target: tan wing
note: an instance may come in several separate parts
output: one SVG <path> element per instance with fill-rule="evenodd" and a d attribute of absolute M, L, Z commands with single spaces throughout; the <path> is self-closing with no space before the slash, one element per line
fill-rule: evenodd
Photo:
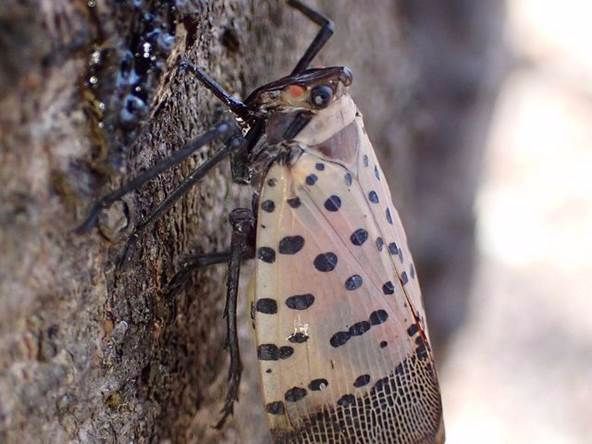
<path fill-rule="evenodd" d="M 370 144 L 362 132 L 361 117 L 356 119 L 361 147 L 357 164 L 350 170 L 306 152 L 292 166 L 276 164 L 269 171 L 261 193 L 258 217 L 256 289 L 254 306 L 256 333 L 266 408 L 273 433 L 278 442 L 344 442 L 409 443 L 434 442 L 441 427 L 441 404 L 436 374 L 423 320 L 424 314 L 420 293 L 403 229 Z"/>

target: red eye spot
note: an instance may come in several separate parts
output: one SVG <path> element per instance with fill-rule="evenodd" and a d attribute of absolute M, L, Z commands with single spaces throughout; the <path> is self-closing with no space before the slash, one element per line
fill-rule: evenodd
<path fill-rule="evenodd" d="M 296 98 L 300 97 L 304 94 L 305 90 L 305 88 L 301 86 L 297 85 L 289 85 L 287 88 L 288 93 L 294 98 Z"/>

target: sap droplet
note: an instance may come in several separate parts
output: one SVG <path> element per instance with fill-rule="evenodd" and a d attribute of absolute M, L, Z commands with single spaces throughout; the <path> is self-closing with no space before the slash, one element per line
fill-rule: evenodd
<path fill-rule="evenodd" d="M 144 42 L 142 45 L 143 52 L 143 56 L 144 58 L 148 58 L 150 57 L 150 53 L 152 49 L 152 45 L 148 42 Z"/>
<path fill-rule="evenodd" d="M 128 94 L 125 98 L 123 108 L 120 113 L 120 118 L 123 123 L 130 124 L 137 122 L 140 116 L 146 112 L 147 105 L 143 100 L 136 96 L 132 94 Z"/>
<path fill-rule="evenodd" d="M 99 64 L 101 61 L 101 52 L 98 50 L 96 50 L 92 52 L 90 56 L 89 64 L 94 65 Z"/>

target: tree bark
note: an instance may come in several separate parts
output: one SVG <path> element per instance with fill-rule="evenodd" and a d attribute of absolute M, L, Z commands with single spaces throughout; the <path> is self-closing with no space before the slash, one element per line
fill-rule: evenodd
<path fill-rule="evenodd" d="M 229 244 L 228 212 L 236 206 L 249 204 L 250 191 L 231 184 L 228 165 L 216 169 L 143 235 L 126 268 L 119 265 L 130 229 L 194 167 L 218 148 L 215 144 L 103 212 L 99 228 L 81 237 L 72 233 L 95 198 L 117 187 L 204 131 L 221 118 L 224 108 L 193 77 L 177 68 L 182 56 L 203 67 L 228 90 L 244 98 L 254 87 L 288 73 L 318 29 L 303 17 L 275 0 L 162 1 L 70 0 L 6 0 L 0 7 L 0 248 L 0 442 L 16 442 L 267 442 L 266 426 L 258 398 L 256 362 L 243 304 L 243 358 L 246 369 L 237 415 L 221 432 L 212 429 L 224 399 L 227 364 L 224 342 L 224 267 L 214 267 L 198 272 L 183 292 L 169 299 L 164 288 L 189 253 L 220 250 Z M 416 201 L 417 177 L 430 159 L 416 156 L 419 124 L 431 104 L 429 96 L 419 105 L 418 95 L 425 85 L 424 67 L 413 40 L 414 32 L 430 33 L 429 27 L 420 29 L 403 3 L 381 0 L 368 4 L 347 0 L 341 2 L 319 1 L 315 5 L 336 21 L 336 33 L 316 63 L 349 65 L 354 73 L 353 96 L 364 113 L 367 126 L 387 172 L 403 220 L 415 226 L 411 242 L 433 229 Z M 475 186 L 460 167 L 459 182 Z M 466 194 L 460 204 L 470 207 L 474 194 Z M 478 152 L 479 144 L 470 142 L 465 149 Z M 464 100 L 482 103 L 479 93 Z M 463 134 L 471 129 L 459 122 L 458 131 Z M 454 269 L 438 279 L 454 279 Z M 438 119 L 447 119 L 449 110 L 444 109 Z"/>

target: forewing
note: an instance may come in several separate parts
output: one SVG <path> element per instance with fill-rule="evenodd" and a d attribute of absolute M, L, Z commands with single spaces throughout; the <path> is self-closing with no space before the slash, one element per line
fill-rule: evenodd
<path fill-rule="evenodd" d="M 266 408 L 276 439 L 291 442 L 421 442 L 436 435 L 441 419 L 440 399 L 435 371 L 424 325 L 420 292 L 401 224 L 371 147 L 360 126 L 359 162 L 350 170 L 306 152 L 291 166 L 276 164 L 270 169 L 261 193 L 258 219 L 256 293 L 254 304 L 256 332 Z"/>

